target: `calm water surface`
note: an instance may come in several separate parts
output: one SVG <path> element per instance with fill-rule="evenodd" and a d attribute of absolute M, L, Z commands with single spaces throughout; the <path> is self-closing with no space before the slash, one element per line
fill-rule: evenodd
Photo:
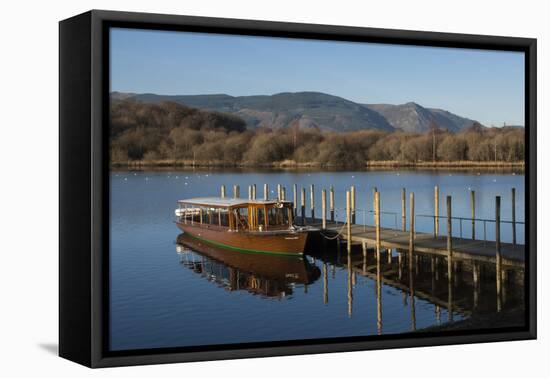
<path fill-rule="evenodd" d="M 357 222 L 372 224 L 372 190 L 375 185 L 381 194 L 381 210 L 401 214 L 400 187 L 415 193 L 417 214 L 434 214 L 433 186 L 440 186 L 441 214 L 446 194 L 453 197 L 453 216 L 470 217 L 470 190 L 476 191 L 476 217 L 494 219 L 495 196 L 502 196 L 502 219 L 511 219 L 511 188 L 516 187 L 516 212 L 518 221 L 524 221 L 524 176 L 520 173 L 477 173 L 412 171 L 327 172 L 250 172 L 178 171 L 136 172 L 116 171 L 111 173 L 111 248 L 110 252 L 111 350 L 170 347 L 385 334 L 408 332 L 468 317 L 474 312 L 493 312 L 496 308 L 493 267 L 482 267 L 481 283 L 475 290 L 471 280 L 471 267 L 465 264 L 458 269 L 449 307 L 445 262 L 437 260 L 434 272 L 431 259 L 421 257 L 409 266 L 405 258 L 400 266 L 397 251 L 383 257 L 380 269 L 384 274 L 378 289 L 372 254 L 363 262 L 361 252 L 354 251 L 350 259 L 311 247 L 305 259 L 272 258 L 263 256 L 231 256 L 185 239 L 174 224 L 174 210 L 178 199 L 202 196 L 219 196 L 219 185 L 226 184 L 228 196 L 234 184 L 240 184 L 241 196 L 247 196 L 247 185 L 257 184 L 259 197 L 263 192 L 262 185 L 267 182 L 274 197 L 277 183 L 286 186 L 287 198 L 292 199 L 292 185 L 304 186 L 315 185 L 317 202 L 316 214 L 320 214 L 320 189 L 335 186 L 336 208 L 344 208 L 345 190 L 355 184 L 357 191 Z M 518 306 L 523 302 L 522 292 L 511 283 L 504 306 Z M 431 232 L 432 220 L 418 217 L 416 230 Z M 502 224 L 502 241 L 511 241 L 511 225 Z M 382 215 L 382 226 L 394 227 L 395 215 Z M 523 225 L 517 225 L 518 243 L 524 243 Z M 494 237 L 494 226 L 488 223 L 486 230 L 488 238 Z M 511 272 L 509 280 L 521 282 L 521 274 Z M 484 230 L 481 223 L 475 230 L 478 238 Z M 459 233 L 459 222 L 453 225 L 453 234 Z M 336 215 L 342 220 L 343 210 Z"/>

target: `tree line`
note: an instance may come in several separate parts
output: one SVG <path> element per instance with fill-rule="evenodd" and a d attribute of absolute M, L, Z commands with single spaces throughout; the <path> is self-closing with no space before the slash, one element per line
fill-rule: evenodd
<path fill-rule="evenodd" d="M 116 166 L 140 162 L 148 164 L 256 165 L 270 165 L 274 163 L 301 164 L 318 164 L 326 166 L 343 166 L 362 167 L 368 162 L 388 161 L 414 163 L 425 162 L 522 162 L 524 158 L 524 129 L 520 127 L 486 128 L 478 124 L 458 133 L 451 133 L 434 125 L 431 131 L 424 133 L 388 132 L 371 129 L 338 133 L 323 131 L 315 128 L 301 129 L 295 124 L 288 128 L 260 128 L 248 131 L 245 121 L 234 115 L 190 108 L 179 104 L 167 102 L 155 104 L 126 101 L 112 101 L 110 134 L 111 146 L 111 163 Z"/>

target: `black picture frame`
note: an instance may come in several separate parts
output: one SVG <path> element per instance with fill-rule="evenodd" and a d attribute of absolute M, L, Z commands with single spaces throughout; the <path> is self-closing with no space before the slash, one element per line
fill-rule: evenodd
<path fill-rule="evenodd" d="M 59 22 L 59 78 L 60 176 L 59 209 L 59 352 L 60 356 L 90 367 L 100 367 L 256 357 L 457 344 L 530 339 L 536 338 L 536 63 L 536 39 L 396 30 L 214 18 L 94 10 Z M 276 37 L 385 43 L 392 44 L 516 51 L 525 53 L 526 203 L 526 311 L 526 327 L 518 329 L 500 329 L 437 333 L 409 334 L 246 344 L 109 352 L 107 348 L 108 335 L 109 223 L 108 137 L 109 81 L 109 28 L 113 26 L 162 30 L 174 30 Z"/>

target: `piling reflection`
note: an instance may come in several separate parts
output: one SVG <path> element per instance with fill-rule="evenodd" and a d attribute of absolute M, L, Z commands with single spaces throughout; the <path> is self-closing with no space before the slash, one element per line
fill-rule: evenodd
<path fill-rule="evenodd" d="M 410 319 L 408 330 L 417 331 L 429 326 L 445 325 L 457 319 L 465 319 L 518 310 L 523 314 L 524 300 L 524 270 L 514 266 L 501 265 L 500 287 L 496 286 L 497 274 L 494 264 L 462 259 L 452 256 L 417 253 L 413 248 L 406 250 L 382 250 L 375 245 L 352 245 L 348 248 L 339 245 L 340 241 L 333 241 L 322 246 L 310 246 L 310 252 L 303 259 L 265 255 L 237 253 L 205 245 L 181 234 L 177 241 L 183 265 L 222 288 L 232 291 L 240 290 L 266 298 L 284 298 L 295 293 L 296 285 L 301 285 L 304 295 L 319 295 L 319 303 L 328 306 L 336 306 L 343 301 L 347 301 L 347 311 L 341 307 L 342 314 L 353 320 L 369 318 L 376 321 L 375 335 L 391 332 L 391 328 L 384 325 L 384 304 L 392 300 L 390 292 L 401 291 L 403 309 Z M 333 297 L 347 295 L 337 287 L 330 289 L 343 274 L 348 298 Z M 485 318 L 484 322 L 478 322 L 472 327 L 485 328 L 496 326 Z M 395 306 L 385 314 L 386 322 L 393 322 L 394 316 Z M 372 305 L 364 306 L 366 298 L 373 298 Z M 520 315 L 513 321 L 524 322 Z M 371 285 L 374 292 L 364 289 Z M 515 323 L 509 326 L 523 325 Z"/>
<path fill-rule="evenodd" d="M 524 270 L 514 266 L 502 267 L 500 294 L 496 286 L 497 274 L 494 264 L 445 256 L 439 256 L 415 252 L 414 249 L 406 250 L 389 250 L 386 256 L 375 247 L 368 249 L 363 245 L 353 246 L 345 262 L 341 262 L 337 253 L 332 254 L 324 252 L 318 255 L 324 266 L 330 265 L 346 269 L 348 276 L 348 315 L 353 308 L 353 298 L 362 295 L 352 291 L 351 277 L 358 276 L 373 281 L 376 304 L 377 334 L 383 334 L 383 287 L 387 286 L 400 290 L 403 296 L 403 306 L 410 308 L 410 331 L 418 330 L 417 308 L 419 301 L 433 306 L 433 314 L 432 325 L 440 325 L 455 320 L 456 315 L 465 318 L 495 314 L 500 311 L 513 311 L 522 313 L 524 306 Z M 328 303 L 328 281 L 324 281 L 324 301 Z M 486 321 L 476 323 L 476 327 L 486 328 L 494 326 Z M 522 325 L 523 319 L 519 315 L 510 326 Z M 445 320 L 441 317 L 446 312 Z M 335 242 L 334 251 L 338 249 Z"/>

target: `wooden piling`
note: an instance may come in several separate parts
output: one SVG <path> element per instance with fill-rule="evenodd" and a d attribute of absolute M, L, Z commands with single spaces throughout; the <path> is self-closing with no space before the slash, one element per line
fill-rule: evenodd
<path fill-rule="evenodd" d="M 311 217 L 313 223 L 315 219 L 315 195 L 314 186 L 315 185 L 311 184 L 310 189 L 310 201 Z"/>
<path fill-rule="evenodd" d="M 252 198 L 252 187 L 250 184 L 248 187 L 248 199 L 251 200 Z"/>
<path fill-rule="evenodd" d="M 239 198 L 240 196 L 240 189 L 239 185 L 234 185 L 233 188 L 233 197 L 235 198 Z"/>
<path fill-rule="evenodd" d="M 501 302 L 502 280 L 502 261 L 500 239 L 500 215 L 501 197 L 496 195 L 495 202 L 495 235 L 496 257 L 496 277 L 497 299 L 497 311 L 500 312 L 501 310 Z"/>
<path fill-rule="evenodd" d="M 375 211 L 375 197 L 377 192 L 378 192 L 376 187 L 373 187 L 373 191 L 372 195 L 373 195 L 372 199 L 373 203 L 372 201 L 373 214 Z"/>
<path fill-rule="evenodd" d="M 380 234 L 380 196 L 378 191 L 377 190 L 374 194 L 374 216 L 375 220 L 376 238 L 376 260 L 379 264 L 380 260 L 381 239 Z"/>
<path fill-rule="evenodd" d="M 515 246 L 516 242 L 516 189 L 512 187 L 511 192 L 512 212 L 512 235 L 513 243 Z"/>
<path fill-rule="evenodd" d="M 447 196 L 446 199 L 447 221 L 447 239 L 448 271 L 448 278 L 449 286 L 451 286 L 452 278 L 452 201 L 451 196 Z"/>
<path fill-rule="evenodd" d="M 280 184 L 277 184 L 277 200 L 281 200 L 282 199 L 281 186 Z"/>
<path fill-rule="evenodd" d="M 297 210 L 298 202 L 297 197 L 298 193 L 297 184 L 293 184 L 293 206 L 294 216 L 295 218 L 297 214 Z"/>
<path fill-rule="evenodd" d="M 351 252 L 351 208 L 350 191 L 346 191 L 346 224 L 347 244 L 347 248 L 348 256 Z"/>
<path fill-rule="evenodd" d="M 406 190 L 407 189 L 403 188 L 401 190 L 401 202 L 402 222 L 402 230 L 405 231 L 406 231 Z"/>
<path fill-rule="evenodd" d="M 306 224 L 305 215 L 306 197 L 305 188 L 302 188 L 301 191 L 301 213 L 302 225 L 304 225 Z"/>
<path fill-rule="evenodd" d="M 437 237 L 439 234 L 439 187 L 435 185 L 434 190 L 434 237 Z"/>
<path fill-rule="evenodd" d="M 321 195 L 322 193 L 322 199 L 321 197 L 322 205 L 322 229 L 325 230 L 326 228 L 326 191 L 327 190 L 323 189 Z"/>
<path fill-rule="evenodd" d="M 225 185 L 221 185 L 220 190 L 220 194 L 221 198 L 225 198 L 226 194 L 226 190 Z"/>
<path fill-rule="evenodd" d="M 409 250 L 411 254 L 414 253 L 414 245 L 415 223 L 415 215 L 414 217 L 415 207 L 414 194 L 412 191 L 409 196 L 410 196 L 410 200 L 409 209 L 410 213 L 409 218 Z"/>
<path fill-rule="evenodd" d="M 331 222 L 334 222 L 335 220 L 335 211 L 334 192 L 334 188 L 332 185 L 330 188 L 330 196 L 329 200 L 330 212 L 330 218 Z"/>
<path fill-rule="evenodd" d="M 268 200 L 269 198 L 268 184 L 264 184 L 264 189 L 263 187 L 264 193 L 264 200 Z"/>
<path fill-rule="evenodd" d="M 253 184 L 252 187 L 252 199 L 255 200 L 256 200 L 257 196 L 256 195 L 256 184 Z"/>
<path fill-rule="evenodd" d="M 471 190 L 471 196 L 470 194 L 471 199 L 470 202 L 471 206 L 472 226 L 472 240 L 474 240 L 476 239 L 475 230 L 475 191 L 473 190 Z"/>
<path fill-rule="evenodd" d="M 281 200 L 286 201 L 286 189 L 287 188 L 283 187 L 281 189 Z"/>
<path fill-rule="evenodd" d="M 356 190 L 354 185 L 352 185 L 351 188 L 351 223 L 354 224 L 356 223 Z"/>

